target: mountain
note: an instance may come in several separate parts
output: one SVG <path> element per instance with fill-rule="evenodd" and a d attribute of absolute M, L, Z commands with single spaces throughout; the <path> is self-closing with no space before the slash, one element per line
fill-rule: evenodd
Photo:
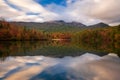
<path fill-rule="evenodd" d="M 42 23 L 36 22 L 11 22 L 14 24 L 28 27 L 36 27 L 34 26 L 41 27 L 43 26 L 48 27 L 52 27 L 57 26 L 55 27 L 64 26 L 70 26 L 81 27 L 82 28 L 87 27 L 87 26 L 81 23 L 75 22 L 65 22 L 61 20 L 57 20 L 59 21 L 51 21 Z"/>
<path fill-rule="evenodd" d="M 91 28 L 101 28 L 110 26 L 104 23 L 99 23 L 94 25 L 88 26 L 85 25 L 81 23 L 77 22 L 65 22 L 61 20 L 56 20 L 57 21 L 42 22 L 44 23 L 34 22 L 11 22 L 12 24 L 21 26 L 25 26 L 27 28 L 32 28 L 39 29 L 45 31 L 71 31 L 84 29 Z"/>
<path fill-rule="evenodd" d="M 109 25 L 105 23 L 102 22 L 97 24 L 91 25 L 88 27 L 95 28 L 100 28 L 109 27 Z"/>

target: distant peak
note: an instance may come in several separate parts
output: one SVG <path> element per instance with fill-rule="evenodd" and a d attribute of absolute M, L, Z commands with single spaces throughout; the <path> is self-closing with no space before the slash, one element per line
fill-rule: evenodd
<path fill-rule="evenodd" d="M 54 22 L 60 22 L 64 23 L 66 21 L 61 20 L 57 20 Z"/>
<path fill-rule="evenodd" d="M 103 25 L 101 24 L 105 25 L 109 25 L 108 24 L 101 22 L 97 24 L 99 24 Z"/>
<path fill-rule="evenodd" d="M 93 25 L 88 26 L 90 27 L 109 27 L 109 25 L 105 23 L 101 22 Z"/>
<path fill-rule="evenodd" d="M 61 20 L 56 20 L 52 21 L 47 22 L 49 23 L 65 23 L 65 21 Z"/>

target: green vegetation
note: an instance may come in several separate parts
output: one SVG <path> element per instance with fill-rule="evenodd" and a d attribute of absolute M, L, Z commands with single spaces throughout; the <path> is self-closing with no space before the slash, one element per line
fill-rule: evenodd
<path fill-rule="evenodd" d="M 26 49 L 25 50 L 26 46 L 28 50 L 27 51 L 32 50 L 32 51 L 37 49 L 41 47 L 41 44 L 44 42 L 36 42 L 39 41 L 47 41 L 47 46 L 48 48 L 48 45 L 50 50 L 56 47 L 57 45 L 60 49 L 62 45 L 63 46 L 65 41 L 70 42 L 70 44 L 75 45 L 73 46 L 80 50 L 94 51 L 101 52 L 101 51 L 107 53 L 113 52 L 114 53 L 120 54 L 120 26 L 109 27 L 101 28 L 82 29 L 82 30 L 75 29 L 71 31 L 71 27 L 70 30 L 68 27 L 64 32 L 61 28 L 61 31 L 48 31 L 33 29 L 29 29 L 25 27 L 18 27 L 14 25 L 11 23 L 4 21 L 0 21 L 0 53 L 2 56 L 3 52 L 5 56 L 6 52 L 8 56 L 9 53 L 10 55 L 16 53 L 16 52 L 19 53 L 20 51 L 25 52 L 26 52 Z M 68 52 L 63 54 L 67 54 L 69 53 L 73 51 L 75 51 L 76 50 L 72 48 L 68 49 L 66 46 L 65 50 L 68 50 Z M 11 43 L 6 43 L 3 41 L 19 41 L 19 42 Z M 22 41 L 35 41 L 32 43 L 24 44 L 27 42 L 21 42 Z M 62 41 L 54 41 L 51 39 L 62 39 Z M 27 47 L 32 45 L 31 44 L 34 44 L 31 46 L 34 46 L 31 48 Z M 18 51 L 14 50 L 14 48 L 18 48 Z M 23 46 L 22 51 L 19 47 Z M 41 51 L 45 49 L 43 48 L 42 48 Z M 50 54 L 55 52 L 53 51 Z M 60 46 L 58 46 L 58 42 L 59 44 Z M 69 44 L 66 45 L 69 46 Z M 42 47 L 44 47 L 43 44 Z M 63 50 L 58 51 L 59 52 Z M 69 52 L 69 51 L 70 50 L 72 51 Z M 67 29 L 67 33 L 66 31 Z M 50 47 L 49 45 L 50 43 Z M 2 44 L 3 43 L 5 44 Z M 18 44 L 19 43 L 21 44 Z M 45 50 L 46 52 L 46 49 Z M 44 54 L 44 51 L 43 52 Z"/>
<path fill-rule="evenodd" d="M 68 39 L 77 40 L 81 42 L 92 44 L 93 43 L 100 43 L 98 44 L 105 42 L 103 43 L 113 42 L 117 42 L 119 45 L 120 31 L 119 33 L 120 27 L 120 26 L 111 27 L 103 28 L 86 28 L 82 29 L 77 27 L 77 28 L 74 26 L 70 26 L 62 25 L 62 24 L 57 26 L 59 26 L 59 30 L 56 28 L 58 27 L 54 28 L 52 28 L 55 27 L 55 25 L 54 25 L 48 28 L 49 29 L 45 31 L 44 29 L 30 28 L 30 29 L 25 27 L 19 26 L 19 27 L 11 23 L 7 22 L 3 20 L 1 21 L 0 22 L 0 40 L 24 40 L 22 41 L 29 40 L 43 40 L 60 39 Z M 46 28 L 45 25 L 44 28 Z"/>

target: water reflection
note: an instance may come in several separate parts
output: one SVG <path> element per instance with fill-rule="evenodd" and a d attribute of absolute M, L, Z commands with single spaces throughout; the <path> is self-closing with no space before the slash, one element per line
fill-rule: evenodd
<path fill-rule="evenodd" d="M 101 57 L 97 55 L 88 53 L 85 54 L 80 56 L 74 57 L 70 57 L 58 58 L 54 58 L 42 56 L 35 56 L 11 57 L 7 57 L 4 62 L 1 62 L 0 67 L 0 80 L 119 80 L 120 78 L 119 73 L 120 75 L 120 59 L 118 56 L 114 55 L 108 55 Z"/>
<path fill-rule="evenodd" d="M 3 61 L 6 57 L 11 56 L 34 56 L 41 55 L 53 57 L 57 57 L 72 56 L 78 56 L 83 54 L 87 52 L 88 52 L 102 56 L 106 55 L 111 52 L 107 51 L 103 51 L 98 49 L 91 50 L 93 49 L 89 49 L 90 47 L 86 49 L 87 48 L 81 47 L 81 45 L 76 42 L 77 43 L 74 43 L 70 41 L 41 41 L 43 42 L 39 41 L 34 41 L 36 42 L 32 41 L 31 42 L 29 41 L 24 41 L 26 42 L 14 41 L 15 42 L 9 41 L 3 41 L 1 42 L 0 40 L 0 56 Z M 117 52 L 115 51 L 113 50 L 113 52 Z"/>

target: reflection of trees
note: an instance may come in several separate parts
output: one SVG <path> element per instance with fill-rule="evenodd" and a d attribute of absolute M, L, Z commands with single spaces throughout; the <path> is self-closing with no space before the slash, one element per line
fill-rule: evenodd
<path fill-rule="evenodd" d="M 114 26 L 116 27 L 101 28 L 97 29 L 99 28 L 95 29 L 87 29 L 80 32 L 75 33 L 73 40 L 74 42 L 78 42 L 79 46 L 85 48 L 83 49 L 94 50 L 107 52 L 111 52 L 116 53 L 120 55 L 120 26 Z"/>
<path fill-rule="evenodd" d="M 4 41 L 0 42 L 0 55 L 1 59 L 3 59 L 9 56 L 23 56 L 32 55 L 30 56 L 39 55 L 52 56 L 56 57 L 65 56 L 72 55 L 70 56 L 75 56 L 85 53 L 85 51 L 101 52 L 105 52 L 107 53 L 111 52 L 115 52 L 119 54 L 120 51 L 119 48 L 115 47 L 115 45 L 98 43 L 99 44 L 95 43 L 94 44 L 90 43 L 86 43 L 76 42 L 72 42 L 68 40 L 69 41 L 65 40 L 61 40 L 63 41 L 30 41 L 32 42 L 28 41 L 14 41 L 16 42 L 8 41 Z M 37 51 L 39 52 L 34 52 Z M 80 52 L 82 53 L 79 53 Z"/>
<path fill-rule="evenodd" d="M 9 56 L 18 56 L 22 55 L 23 56 L 29 52 L 32 52 L 38 49 L 39 49 L 49 46 L 58 46 L 69 45 L 69 41 L 14 41 L 16 42 L 12 41 L 1 41 L 0 44 L 0 56 L 3 58 Z"/>
<path fill-rule="evenodd" d="M 119 33 L 120 28 L 119 25 L 118 27 L 112 28 L 95 29 L 93 30 L 90 29 L 84 30 L 80 32 L 73 33 L 73 35 L 69 35 L 69 32 L 68 34 L 62 33 L 55 33 L 47 35 L 47 37 L 51 37 L 50 41 L 31 41 L 1 41 L 0 44 L 0 57 L 4 58 L 3 59 L 8 56 L 17 56 L 34 55 L 38 55 L 55 56 L 57 57 L 69 55 L 79 55 L 76 53 L 83 51 L 83 50 L 90 51 L 105 52 L 110 53 L 108 52 L 118 53 L 116 54 L 120 55 L 120 31 Z M 56 39 L 61 38 L 64 40 L 52 40 L 52 38 Z M 38 50 L 38 52 L 34 52 L 37 50 Z M 66 37 L 67 39 L 67 40 L 65 39 Z M 71 39 L 69 38 L 72 37 Z"/>

